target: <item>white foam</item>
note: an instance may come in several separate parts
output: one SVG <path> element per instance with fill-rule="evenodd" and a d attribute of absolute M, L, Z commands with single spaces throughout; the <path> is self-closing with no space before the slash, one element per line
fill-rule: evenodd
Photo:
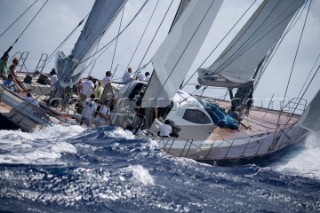
<path fill-rule="evenodd" d="M 65 140 L 86 130 L 80 126 L 67 126 L 55 125 L 32 133 L 28 133 L 19 131 L 5 130 L 0 130 L 0 147 L 2 154 L 0 154 L 0 163 L 25 164 L 58 164 L 62 163 L 58 160 L 61 157 L 62 153 L 76 153 L 76 148 L 71 144 L 65 142 Z"/>
<path fill-rule="evenodd" d="M 149 144 L 151 149 L 155 149 L 159 148 L 159 144 L 156 140 L 150 139 L 148 139 L 150 143 Z"/>
<path fill-rule="evenodd" d="M 48 127 L 33 133 L 37 139 L 58 138 L 56 137 L 63 138 L 69 138 L 79 134 L 80 133 L 86 130 L 87 129 L 79 125 L 72 125 L 68 126 L 58 125 L 54 125 L 50 127 Z"/>
<path fill-rule="evenodd" d="M 132 133 L 131 131 L 125 130 L 119 127 L 116 128 L 112 131 L 106 131 L 105 134 L 106 136 L 116 138 L 120 138 L 118 137 L 122 138 L 131 139 L 135 139 L 135 137 Z"/>
<path fill-rule="evenodd" d="M 129 167 L 128 169 L 132 172 L 134 180 L 139 182 L 146 186 L 149 185 L 154 185 L 154 180 L 152 176 L 150 175 L 149 171 L 142 166 L 140 165 L 134 165 Z"/>
<path fill-rule="evenodd" d="M 279 172 L 294 175 L 316 179 L 320 179 L 320 146 L 319 142 L 320 136 L 319 134 L 310 134 L 305 140 L 305 147 L 301 151 L 297 152 L 290 156 L 282 162 L 276 165 L 273 169 Z"/>

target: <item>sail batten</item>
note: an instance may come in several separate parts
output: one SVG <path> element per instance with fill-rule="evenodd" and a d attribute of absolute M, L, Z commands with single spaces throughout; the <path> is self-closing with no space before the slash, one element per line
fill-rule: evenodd
<path fill-rule="evenodd" d="M 183 80 L 194 60 L 217 14 L 222 3 L 222 0 L 203 0 L 199 1 L 192 1 L 188 2 L 187 7 L 179 17 L 165 40 L 157 51 L 152 59 L 152 61 L 155 71 L 151 78 L 142 103 L 142 107 L 164 107 L 168 106 Z"/>
<path fill-rule="evenodd" d="M 253 80 L 253 76 L 258 65 L 281 37 L 288 24 L 296 12 L 303 4 L 305 0 L 288 0 L 284 1 L 278 0 L 265 0 L 254 13 L 235 37 L 220 55 L 216 61 L 207 69 L 199 69 L 198 72 L 199 75 L 198 82 L 203 85 L 229 87 L 229 86 L 236 87 L 249 82 Z"/>

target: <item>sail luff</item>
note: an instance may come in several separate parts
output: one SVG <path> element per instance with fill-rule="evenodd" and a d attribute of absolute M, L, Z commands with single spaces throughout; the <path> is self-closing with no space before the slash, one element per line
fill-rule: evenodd
<path fill-rule="evenodd" d="M 165 107 L 169 105 L 172 98 L 175 94 L 193 62 L 217 14 L 222 3 L 222 0 L 202 0 L 200 1 L 191 1 L 174 25 L 170 33 L 157 51 L 152 59 L 152 61 L 155 71 L 150 79 L 148 88 L 146 90 L 142 104 L 142 107 Z"/>
<path fill-rule="evenodd" d="M 179 18 L 182 14 L 183 12 L 187 7 L 191 0 L 181 0 L 177 11 L 171 26 L 169 32 L 169 34 L 172 28 L 175 24 Z"/>
<path fill-rule="evenodd" d="M 58 64 L 57 69 L 58 73 L 60 86 L 65 87 L 70 86 L 76 83 L 80 78 L 84 70 L 85 65 L 85 61 L 89 56 L 96 45 L 107 29 L 113 21 L 123 6 L 126 2 L 126 0 L 119 0 L 115 1 L 111 0 L 96 0 L 91 11 L 89 16 L 78 40 L 75 45 L 74 49 L 72 51 L 71 56 L 64 57 L 59 53 Z"/>
<path fill-rule="evenodd" d="M 225 49 L 214 63 L 207 69 L 202 69 L 198 70 L 199 77 L 198 82 L 203 85 L 228 87 L 229 86 L 238 87 L 251 81 L 258 65 L 268 52 L 281 37 L 281 36 L 297 10 L 303 5 L 304 0 L 289 0 L 285 1 L 277 0 L 265 0 L 254 13 L 235 37 Z"/>

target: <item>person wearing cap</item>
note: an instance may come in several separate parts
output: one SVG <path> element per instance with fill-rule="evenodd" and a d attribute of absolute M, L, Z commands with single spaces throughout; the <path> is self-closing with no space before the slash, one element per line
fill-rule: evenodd
<path fill-rule="evenodd" d="M 9 55 L 6 51 L 1 58 L 0 61 L 0 79 L 7 80 L 8 78 L 8 67 L 7 62 L 8 64 Z"/>

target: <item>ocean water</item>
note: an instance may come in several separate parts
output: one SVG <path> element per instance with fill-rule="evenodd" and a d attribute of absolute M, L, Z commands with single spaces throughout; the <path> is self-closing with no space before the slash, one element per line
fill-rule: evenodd
<path fill-rule="evenodd" d="M 125 130 L 115 127 L 104 127 L 93 129 L 86 129 L 80 126 L 72 126 L 67 128 L 62 126 L 53 126 L 38 132 L 27 133 L 16 130 L 0 130 L 0 212 L 7 212 L 157 212 L 289 212 L 320 212 L 320 155 L 319 135 L 311 134 L 301 142 L 274 156 L 262 164 L 248 164 L 233 166 L 215 166 L 197 162 L 189 159 L 174 157 L 157 148 L 157 142 L 138 138 Z"/>

